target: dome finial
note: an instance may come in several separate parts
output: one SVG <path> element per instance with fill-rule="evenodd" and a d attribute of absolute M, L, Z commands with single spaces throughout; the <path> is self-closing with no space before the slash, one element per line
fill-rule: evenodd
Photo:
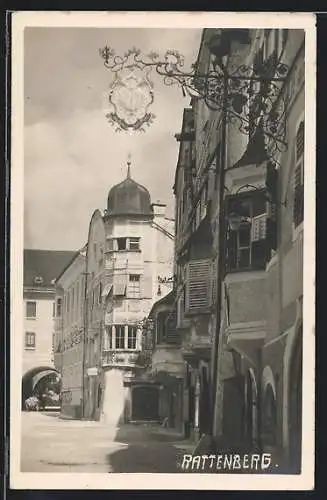
<path fill-rule="evenodd" d="M 131 163 L 131 154 L 129 151 L 127 158 L 127 178 L 130 179 L 131 177 L 130 169 Z"/>

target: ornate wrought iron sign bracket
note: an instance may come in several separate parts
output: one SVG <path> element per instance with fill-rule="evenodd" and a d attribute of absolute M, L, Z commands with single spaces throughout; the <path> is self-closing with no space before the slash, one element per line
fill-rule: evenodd
<path fill-rule="evenodd" d="M 192 65 L 190 72 L 184 71 L 184 56 L 175 50 L 167 50 L 161 61 L 156 51 L 144 56 L 138 48 L 129 49 L 123 56 L 116 55 L 113 49 L 107 46 L 99 50 L 100 55 L 104 60 L 105 67 L 113 73 L 114 77 L 109 89 L 109 102 L 114 110 L 106 116 L 110 123 L 115 126 L 117 131 L 125 130 L 142 131 L 153 122 L 155 115 L 148 110 L 154 101 L 153 83 L 150 77 L 153 69 L 161 76 L 165 85 L 178 85 L 182 90 L 184 96 L 203 100 L 210 110 L 226 113 L 227 121 L 238 126 L 240 132 L 251 135 L 251 130 L 260 126 L 267 146 L 272 154 L 284 151 L 287 147 L 285 130 L 286 98 L 282 89 L 288 73 L 288 67 L 275 59 L 273 54 L 270 60 L 258 66 L 224 66 L 221 60 L 213 61 L 212 67 L 203 74 L 196 65 Z"/>

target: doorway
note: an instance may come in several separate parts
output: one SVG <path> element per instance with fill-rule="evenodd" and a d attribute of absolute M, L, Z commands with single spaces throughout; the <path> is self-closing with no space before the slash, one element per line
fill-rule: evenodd
<path fill-rule="evenodd" d="M 159 392 L 158 387 L 144 386 L 140 386 L 138 387 L 134 387 L 132 391 L 132 420 L 159 420 Z"/>

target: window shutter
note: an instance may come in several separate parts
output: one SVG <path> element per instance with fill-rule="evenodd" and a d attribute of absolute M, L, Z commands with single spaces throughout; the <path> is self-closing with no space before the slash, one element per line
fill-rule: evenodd
<path fill-rule="evenodd" d="M 252 243 L 253 242 L 258 241 L 266 239 L 267 233 L 267 216 L 266 214 L 262 214 L 252 219 L 251 236 Z"/>
<path fill-rule="evenodd" d="M 203 260 L 190 261 L 186 267 L 186 295 L 185 312 L 188 314 L 204 314 L 209 312 L 212 304 L 212 261 L 208 259 L 201 259 Z"/>

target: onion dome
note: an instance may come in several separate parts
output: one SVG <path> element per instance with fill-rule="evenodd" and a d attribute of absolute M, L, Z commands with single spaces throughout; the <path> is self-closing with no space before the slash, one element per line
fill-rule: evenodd
<path fill-rule="evenodd" d="M 133 180 L 130 173 L 130 161 L 128 161 L 127 176 L 125 180 L 111 188 L 108 195 L 107 210 L 108 215 L 132 215 L 153 216 L 153 211 L 151 205 L 151 200 L 150 195 L 147 189 Z"/>

